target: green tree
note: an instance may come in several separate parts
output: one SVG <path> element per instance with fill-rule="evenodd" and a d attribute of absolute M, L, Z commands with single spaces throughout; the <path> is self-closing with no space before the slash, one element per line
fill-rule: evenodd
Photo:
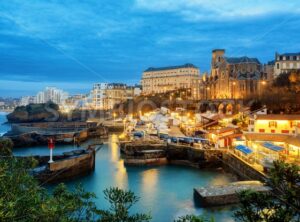
<path fill-rule="evenodd" d="M 91 193 L 86 192 L 79 186 L 72 192 L 67 190 L 67 189 L 64 185 L 60 185 L 54 189 L 53 195 L 49 194 L 47 190 L 39 185 L 38 181 L 33 178 L 28 172 L 34 166 L 36 162 L 29 158 L 21 159 L 12 158 L 0 159 L 0 221 L 73 221 L 93 221 L 96 217 L 95 211 L 96 209 L 92 200 L 95 196 Z"/>
<path fill-rule="evenodd" d="M 105 196 L 111 205 L 110 210 L 98 210 L 93 200 L 96 198 L 95 193 L 87 192 L 79 185 L 71 191 L 63 184 L 56 186 L 51 194 L 46 189 L 42 187 L 36 179 L 32 177 L 30 173 L 37 163 L 36 159 L 30 158 L 18 158 L 10 157 L 10 158 L 0 158 L 0 221 L 46 221 L 55 222 L 59 221 L 70 222 L 85 221 L 134 222 L 150 221 L 151 217 L 145 214 L 136 214 L 130 215 L 129 210 L 139 199 L 133 192 L 120 190 L 119 188 L 111 188 L 104 191 Z"/>
<path fill-rule="evenodd" d="M 214 222 L 215 220 L 213 218 L 209 219 L 207 219 L 203 216 L 190 215 L 186 215 L 186 216 L 179 217 L 178 219 L 173 222 Z"/>
<path fill-rule="evenodd" d="M 0 156 L 10 156 L 12 155 L 13 143 L 11 140 L 12 139 L 6 138 L 0 138 Z"/>
<path fill-rule="evenodd" d="M 124 191 L 118 188 L 111 188 L 104 190 L 105 199 L 109 201 L 110 205 L 110 206 L 109 210 L 98 210 L 98 214 L 100 215 L 100 222 L 137 222 L 150 221 L 151 217 L 150 215 L 146 214 L 134 214 L 130 215 L 129 210 L 134 204 L 138 202 L 139 199 L 133 192 L 129 191 Z"/>
<path fill-rule="evenodd" d="M 266 193 L 260 193 L 249 190 L 244 191 L 239 194 L 240 198 L 240 208 L 236 211 L 234 215 L 237 221 L 252 222 L 293 222 L 300 221 L 300 207 L 299 203 L 300 191 L 299 185 L 300 181 L 299 166 L 292 164 L 285 163 L 281 161 L 274 161 L 274 168 L 270 170 L 268 185 L 273 189 L 272 192 Z"/>

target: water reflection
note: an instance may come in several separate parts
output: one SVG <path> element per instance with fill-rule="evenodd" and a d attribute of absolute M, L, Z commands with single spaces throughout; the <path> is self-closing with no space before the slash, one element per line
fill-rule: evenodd
<path fill-rule="evenodd" d="M 109 148 L 111 156 L 111 160 L 114 164 L 116 168 L 116 173 L 112 175 L 114 177 L 115 185 L 116 186 L 123 189 L 127 189 L 128 187 L 128 177 L 126 169 L 124 165 L 124 161 L 121 159 L 120 158 L 120 153 L 118 145 L 118 136 L 114 134 L 114 135 L 111 136 L 109 140 Z"/>
<path fill-rule="evenodd" d="M 151 199 L 156 199 L 157 189 L 157 184 L 159 176 L 159 170 L 157 169 L 148 169 L 150 170 L 146 170 L 141 174 L 142 180 L 141 189 L 143 193 L 143 194 L 148 200 Z"/>

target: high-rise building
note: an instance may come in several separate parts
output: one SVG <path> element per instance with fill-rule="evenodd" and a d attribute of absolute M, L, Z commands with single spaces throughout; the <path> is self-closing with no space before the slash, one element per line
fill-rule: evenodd
<path fill-rule="evenodd" d="M 38 92 L 35 98 L 35 103 L 45 103 L 51 101 L 59 105 L 65 104 L 64 103 L 65 101 L 68 97 L 68 93 L 63 91 L 63 90 L 55 88 L 56 87 L 46 87 L 44 91 Z"/>
<path fill-rule="evenodd" d="M 142 88 L 142 92 L 144 95 L 156 93 L 163 93 L 179 89 L 190 89 L 192 93 L 192 99 L 198 99 L 200 95 L 199 87 L 200 79 L 201 81 L 200 75 L 200 71 L 197 67 L 192 64 L 186 64 L 179 66 L 175 66 L 156 68 L 149 68 L 143 72 L 142 81 L 141 79 Z"/>
<path fill-rule="evenodd" d="M 300 52 L 298 53 L 286 53 L 282 54 L 276 53 L 275 56 L 275 62 L 274 73 L 274 77 L 276 77 L 282 73 L 288 73 L 297 70 L 297 71 L 300 70 Z"/>
<path fill-rule="evenodd" d="M 34 103 L 35 98 L 32 96 L 25 96 L 21 97 L 19 104 L 20 106 L 24 106 L 28 105 L 32 103 Z"/>

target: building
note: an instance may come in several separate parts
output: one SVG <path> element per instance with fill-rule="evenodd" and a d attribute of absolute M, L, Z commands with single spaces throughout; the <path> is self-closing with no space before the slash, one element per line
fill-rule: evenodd
<path fill-rule="evenodd" d="M 107 110 L 113 109 L 115 105 L 125 101 L 129 99 L 133 99 L 136 96 L 140 95 L 140 87 L 138 86 L 127 86 L 126 84 L 118 83 L 97 83 L 99 84 L 95 84 L 91 93 L 93 107 L 94 109 Z"/>
<path fill-rule="evenodd" d="M 98 84 L 94 84 L 93 88 L 91 92 L 91 93 L 93 108 L 98 109 L 104 109 L 105 105 L 104 104 L 104 100 L 106 97 L 105 90 L 107 89 L 108 85 L 108 83 L 96 83 Z"/>
<path fill-rule="evenodd" d="M 263 165 L 265 167 L 271 167 L 274 160 L 284 160 L 285 162 L 299 164 L 300 166 L 300 115 L 267 114 L 269 115 L 255 115 L 251 117 L 249 121 L 248 132 L 244 132 L 243 137 L 241 140 L 235 142 L 235 145 L 242 146 L 246 146 L 249 153 L 244 153 L 248 156 L 251 156 L 252 162 Z"/>
<path fill-rule="evenodd" d="M 257 58 L 250 58 L 245 56 L 241 57 L 225 57 L 225 49 L 216 49 L 212 51 L 211 70 L 211 75 L 203 75 L 200 88 L 202 97 L 202 99 L 240 99 L 255 95 L 262 93 L 264 88 L 267 83 L 267 77 L 263 70 L 263 66 Z"/>
<path fill-rule="evenodd" d="M 201 79 L 200 76 L 200 71 L 197 67 L 192 64 L 187 64 L 179 66 L 175 66 L 156 68 L 149 68 L 143 72 L 142 81 L 141 79 L 142 89 L 142 94 L 146 95 L 156 93 L 163 93 L 179 89 L 190 89 L 192 93 L 192 99 L 199 99 L 200 96 L 199 85 Z"/>
<path fill-rule="evenodd" d="M 300 115 L 293 115 L 273 114 L 270 114 L 266 115 L 255 115 L 249 119 L 248 131 L 250 132 L 263 134 L 261 133 L 278 134 L 288 134 L 293 135 L 300 134 Z M 276 137 L 276 135 L 273 136 Z"/>
<path fill-rule="evenodd" d="M 295 70 L 300 70 L 300 52 L 298 53 L 286 53 L 282 54 L 276 53 L 275 55 L 275 59 L 274 76 L 276 77 L 279 75 L 283 73 L 288 73 Z"/>
<path fill-rule="evenodd" d="M 55 87 L 46 87 L 44 91 L 38 92 L 35 98 L 35 103 L 46 103 L 50 101 L 59 105 L 64 105 L 65 101 L 68 97 L 68 93 L 62 90 Z"/>
<path fill-rule="evenodd" d="M 24 106 L 28 105 L 32 103 L 34 103 L 35 99 L 33 96 L 25 96 L 21 97 L 19 104 L 20 106 Z"/>

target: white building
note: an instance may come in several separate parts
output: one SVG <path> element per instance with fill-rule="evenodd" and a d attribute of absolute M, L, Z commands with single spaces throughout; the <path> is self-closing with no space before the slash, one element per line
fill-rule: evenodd
<path fill-rule="evenodd" d="M 118 83 L 97 83 L 96 85 L 95 83 L 91 92 L 92 104 L 92 108 L 102 110 L 108 110 L 113 109 L 116 104 L 120 103 L 129 99 L 133 99 L 135 96 L 139 96 L 141 93 L 141 88 L 138 86 L 127 86 L 126 84 Z"/>
<path fill-rule="evenodd" d="M 155 68 L 151 67 L 144 71 L 141 82 L 142 86 L 142 93 L 145 95 L 156 93 L 164 93 L 180 89 L 188 89 L 192 90 L 192 99 L 199 99 L 200 95 L 200 80 L 201 80 L 199 68 L 191 64 L 185 64 L 185 65 L 165 67 Z"/>
<path fill-rule="evenodd" d="M 51 101 L 57 104 L 62 105 L 66 102 L 65 101 L 68 97 L 68 93 L 60 89 L 53 87 L 46 87 L 46 89 L 45 90 L 38 93 L 37 94 L 35 98 L 35 103 L 45 103 Z"/>
<path fill-rule="evenodd" d="M 108 83 L 95 83 L 91 92 L 92 101 L 93 105 L 93 108 L 98 109 L 104 109 L 104 101 L 106 97 L 105 92 L 108 86 Z"/>
<path fill-rule="evenodd" d="M 25 106 L 31 103 L 34 103 L 35 102 L 35 98 L 32 96 L 25 96 L 21 97 L 19 105 L 21 106 Z"/>
<path fill-rule="evenodd" d="M 275 58 L 274 77 L 276 77 L 282 73 L 288 73 L 295 70 L 300 70 L 300 52 L 298 53 L 288 53 L 280 54 L 276 53 Z"/>

